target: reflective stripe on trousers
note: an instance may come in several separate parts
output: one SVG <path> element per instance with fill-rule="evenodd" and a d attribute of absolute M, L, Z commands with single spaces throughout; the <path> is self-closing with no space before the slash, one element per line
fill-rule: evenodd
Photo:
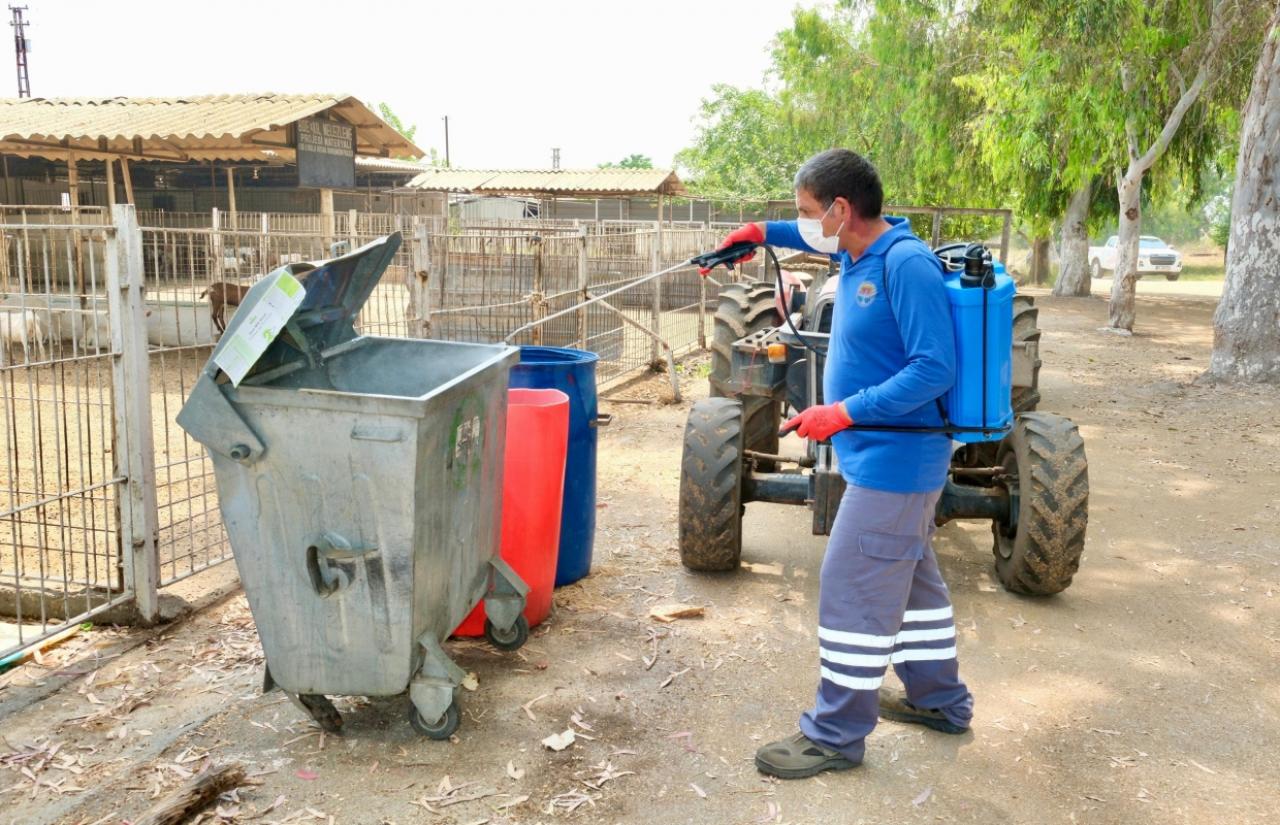
<path fill-rule="evenodd" d="M 820 679 L 815 706 L 801 716 L 800 729 L 810 738 L 860 763 L 864 752 L 864 740 L 878 720 L 878 692 L 890 663 L 907 688 L 908 700 L 918 707 L 941 710 L 952 723 L 967 727 L 972 716 L 972 696 L 959 678 L 952 606 L 930 542 L 934 530 L 933 519 L 940 492 L 904 494 L 848 486 L 833 527 L 821 570 L 819 616 Z"/>

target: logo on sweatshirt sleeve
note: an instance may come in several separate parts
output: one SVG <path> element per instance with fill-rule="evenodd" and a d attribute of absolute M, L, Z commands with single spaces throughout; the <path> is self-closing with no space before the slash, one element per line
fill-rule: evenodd
<path fill-rule="evenodd" d="M 871 281 L 863 281 L 859 286 L 856 293 L 856 303 L 862 308 L 867 308 L 872 304 L 877 294 L 876 286 Z"/>

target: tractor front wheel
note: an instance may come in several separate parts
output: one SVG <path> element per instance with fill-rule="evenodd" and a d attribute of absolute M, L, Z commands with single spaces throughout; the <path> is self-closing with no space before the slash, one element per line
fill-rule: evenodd
<path fill-rule="evenodd" d="M 682 565 L 693 571 L 731 571 L 738 568 L 741 554 L 743 505 L 742 496 L 744 438 L 742 405 L 735 399 L 709 398 L 697 402 L 690 411 L 685 430 L 679 502 L 679 546 Z"/>
<path fill-rule="evenodd" d="M 1012 432 L 1000 443 L 996 463 L 1003 468 L 1011 499 L 1010 521 L 993 523 L 995 564 L 998 577 L 1006 589 L 1019 594 L 1042 596 L 1061 592 L 1070 585 L 1084 548 L 1088 503 L 1088 472 L 1083 441 L 1076 426 L 1066 418 L 1044 413 L 1029 413 L 1017 416 Z"/>

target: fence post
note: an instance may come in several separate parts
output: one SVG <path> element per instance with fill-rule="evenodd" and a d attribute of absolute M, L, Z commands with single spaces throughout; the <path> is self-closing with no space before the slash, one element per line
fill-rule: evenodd
<path fill-rule="evenodd" d="M 429 307 L 431 258 L 430 237 L 427 224 L 418 224 L 415 228 L 413 238 L 413 270 L 411 277 L 408 313 L 410 334 L 415 337 L 426 338 L 430 336 L 431 324 Z"/>
<path fill-rule="evenodd" d="M 348 223 L 347 232 L 349 245 L 350 247 L 349 251 L 353 251 L 360 246 L 358 240 L 359 234 L 357 230 L 358 214 L 356 209 L 350 209 L 348 212 Z"/>
<path fill-rule="evenodd" d="M 535 248 L 533 278 L 531 293 L 532 317 L 533 321 L 540 321 L 545 315 L 545 298 L 544 294 L 545 276 L 545 261 L 546 247 L 543 236 L 535 235 L 532 239 Z M 533 345 L 538 346 L 543 344 L 543 328 L 540 323 L 531 330 L 531 340 Z"/>
<path fill-rule="evenodd" d="M 651 328 L 656 336 L 661 336 L 662 278 L 653 280 L 653 296 Z M 655 224 L 655 230 L 651 254 L 651 271 L 656 272 L 662 269 L 662 253 L 663 235 L 661 218 Z M 661 357 L 660 345 L 658 338 L 654 338 L 651 348 L 651 363 L 656 365 Z M 659 217 L 661 217 L 661 197 L 660 197 Z"/>
<path fill-rule="evenodd" d="M 589 269 L 587 239 L 587 229 L 585 225 L 578 228 L 578 302 L 584 302 L 589 299 Z M 587 309 L 580 306 L 576 313 L 578 347 L 583 350 L 587 350 Z"/>
<path fill-rule="evenodd" d="M 943 215 L 943 210 L 937 209 L 934 213 L 933 218 L 931 236 L 931 248 L 936 248 L 940 245 L 941 231 L 941 223 Z"/>
<path fill-rule="evenodd" d="M 1001 248 L 1000 259 L 1007 268 L 1009 265 L 1009 250 L 1011 230 L 1012 214 L 1011 210 L 1004 210 L 1003 222 L 1001 238 Z"/>
<path fill-rule="evenodd" d="M 220 233 L 221 223 L 219 210 L 215 206 L 211 211 L 210 253 L 213 258 L 212 272 L 217 280 L 222 280 L 224 276 L 224 262 L 222 238 Z"/>
<path fill-rule="evenodd" d="M 269 215 L 265 212 L 261 214 L 261 232 L 259 240 L 259 245 L 260 267 L 264 273 L 269 272 L 275 268 L 273 264 L 269 259 L 270 251 L 269 235 L 270 229 Z"/>
<path fill-rule="evenodd" d="M 698 346 L 701 351 L 707 351 L 706 326 L 707 277 L 699 275 L 698 332 Z M 703 234 L 703 242 L 700 246 L 705 249 L 710 249 L 714 243 L 714 239 L 708 227 L 704 225 Z"/>
<path fill-rule="evenodd" d="M 144 277 L 142 237 L 133 204 L 123 204 L 111 208 L 115 232 L 109 246 L 106 267 L 113 360 L 114 474 L 126 480 L 116 502 L 120 553 L 126 590 L 132 594 L 142 623 L 153 623 L 158 617 L 158 585 L 159 581 L 158 526 L 148 344 L 143 295 Z"/>

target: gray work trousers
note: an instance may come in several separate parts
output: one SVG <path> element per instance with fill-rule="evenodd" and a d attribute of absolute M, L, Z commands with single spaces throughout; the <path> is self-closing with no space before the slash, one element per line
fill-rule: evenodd
<path fill-rule="evenodd" d="M 920 708 L 940 710 L 952 723 L 967 727 L 972 717 L 972 696 L 959 677 L 952 605 L 931 544 L 934 514 L 940 493 L 893 493 L 849 485 L 846 490 L 832 530 L 821 571 L 819 613 L 820 681 L 814 707 L 801 715 L 800 728 L 811 740 L 836 750 L 857 764 L 863 758 L 865 738 L 878 722 L 878 691 L 889 663 L 906 686 L 908 701 Z"/>

